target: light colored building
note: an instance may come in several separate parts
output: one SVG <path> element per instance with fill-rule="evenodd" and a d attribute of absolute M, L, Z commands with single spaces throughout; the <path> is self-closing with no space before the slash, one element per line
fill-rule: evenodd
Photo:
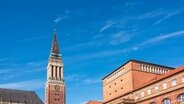
<path fill-rule="evenodd" d="M 46 99 L 45 104 L 66 104 L 65 91 L 65 84 L 63 74 L 63 65 L 61 55 L 59 49 L 58 43 L 56 35 L 56 31 L 54 34 L 54 37 L 52 45 L 51 53 L 49 59 L 48 65 L 47 68 L 47 80 L 45 88 L 45 95 Z"/>
<path fill-rule="evenodd" d="M 104 98 L 103 104 L 172 104 L 176 104 L 180 103 L 184 101 L 184 67 L 176 68 L 169 67 L 161 65 L 151 63 L 135 60 L 130 60 L 114 71 L 103 78 L 103 100 Z"/>

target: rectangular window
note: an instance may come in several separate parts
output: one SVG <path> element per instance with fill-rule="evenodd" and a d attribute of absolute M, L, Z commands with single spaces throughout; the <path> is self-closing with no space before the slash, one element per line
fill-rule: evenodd
<path fill-rule="evenodd" d="M 177 84 L 176 79 L 173 79 L 172 82 L 172 86 L 175 86 Z"/>
<path fill-rule="evenodd" d="M 59 78 L 61 78 L 61 67 L 59 67 Z"/>
<path fill-rule="evenodd" d="M 144 92 L 141 92 L 141 97 L 144 97 Z"/>
<path fill-rule="evenodd" d="M 51 77 L 53 77 L 53 72 L 54 74 L 53 70 L 53 66 L 51 66 Z"/>
<path fill-rule="evenodd" d="M 55 76 L 57 79 L 57 66 L 55 66 Z"/>
<path fill-rule="evenodd" d="M 167 87 L 167 83 L 164 83 L 163 85 L 163 89 L 166 89 Z"/>
<path fill-rule="evenodd" d="M 147 92 L 149 96 L 151 93 L 151 89 L 148 89 Z"/>
<path fill-rule="evenodd" d="M 155 87 L 155 91 L 158 91 L 159 89 L 158 85 L 156 86 Z"/>
<path fill-rule="evenodd" d="M 184 74 L 182 77 L 182 82 L 184 82 Z"/>
<path fill-rule="evenodd" d="M 140 65 L 140 68 L 143 72 L 143 65 Z"/>

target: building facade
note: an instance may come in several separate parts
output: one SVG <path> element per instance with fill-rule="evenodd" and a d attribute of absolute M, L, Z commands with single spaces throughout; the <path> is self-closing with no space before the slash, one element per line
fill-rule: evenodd
<path fill-rule="evenodd" d="M 60 52 L 58 43 L 56 35 L 56 33 L 55 31 L 52 45 L 51 53 L 50 55 L 48 64 L 47 69 L 47 80 L 45 88 L 45 94 L 46 98 L 45 100 L 45 104 L 66 104 L 65 95 L 66 97 L 65 92 L 66 94 L 65 89 L 65 84 L 63 74 L 63 64 Z"/>
<path fill-rule="evenodd" d="M 176 68 L 169 67 L 161 65 L 151 63 L 135 60 L 130 60 L 114 71 L 103 78 L 103 104 L 179 104 L 184 102 L 184 67 Z"/>

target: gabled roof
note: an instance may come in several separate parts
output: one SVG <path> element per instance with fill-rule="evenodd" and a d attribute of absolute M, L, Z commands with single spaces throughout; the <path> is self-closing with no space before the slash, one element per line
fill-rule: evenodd
<path fill-rule="evenodd" d="M 130 62 L 136 62 L 146 64 L 152 65 L 165 68 L 170 69 L 174 69 L 176 68 L 166 66 L 153 63 L 143 61 L 132 59 L 131 59 L 125 63 L 113 71 L 109 74 L 102 78 L 102 80 L 103 80 L 113 73 L 115 72 L 125 65 Z"/>
<path fill-rule="evenodd" d="M 4 89 L 0 88 L 0 101 L 2 100 L 4 102 L 15 102 L 22 103 L 31 104 L 29 103 L 34 104 L 44 104 L 41 100 L 37 95 L 35 92 L 31 91 L 16 90 L 10 89 Z"/>

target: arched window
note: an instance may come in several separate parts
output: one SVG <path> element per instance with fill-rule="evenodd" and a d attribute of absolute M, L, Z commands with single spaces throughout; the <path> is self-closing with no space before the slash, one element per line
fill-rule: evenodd
<path fill-rule="evenodd" d="M 178 102 L 184 102 L 184 94 L 182 94 L 178 96 Z"/>
<path fill-rule="evenodd" d="M 157 104 L 155 102 L 151 102 L 150 104 Z"/>
<path fill-rule="evenodd" d="M 162 102 L 162 104 L 171 104 L 171 100 L 169 98 L 165 98 Z"/>

